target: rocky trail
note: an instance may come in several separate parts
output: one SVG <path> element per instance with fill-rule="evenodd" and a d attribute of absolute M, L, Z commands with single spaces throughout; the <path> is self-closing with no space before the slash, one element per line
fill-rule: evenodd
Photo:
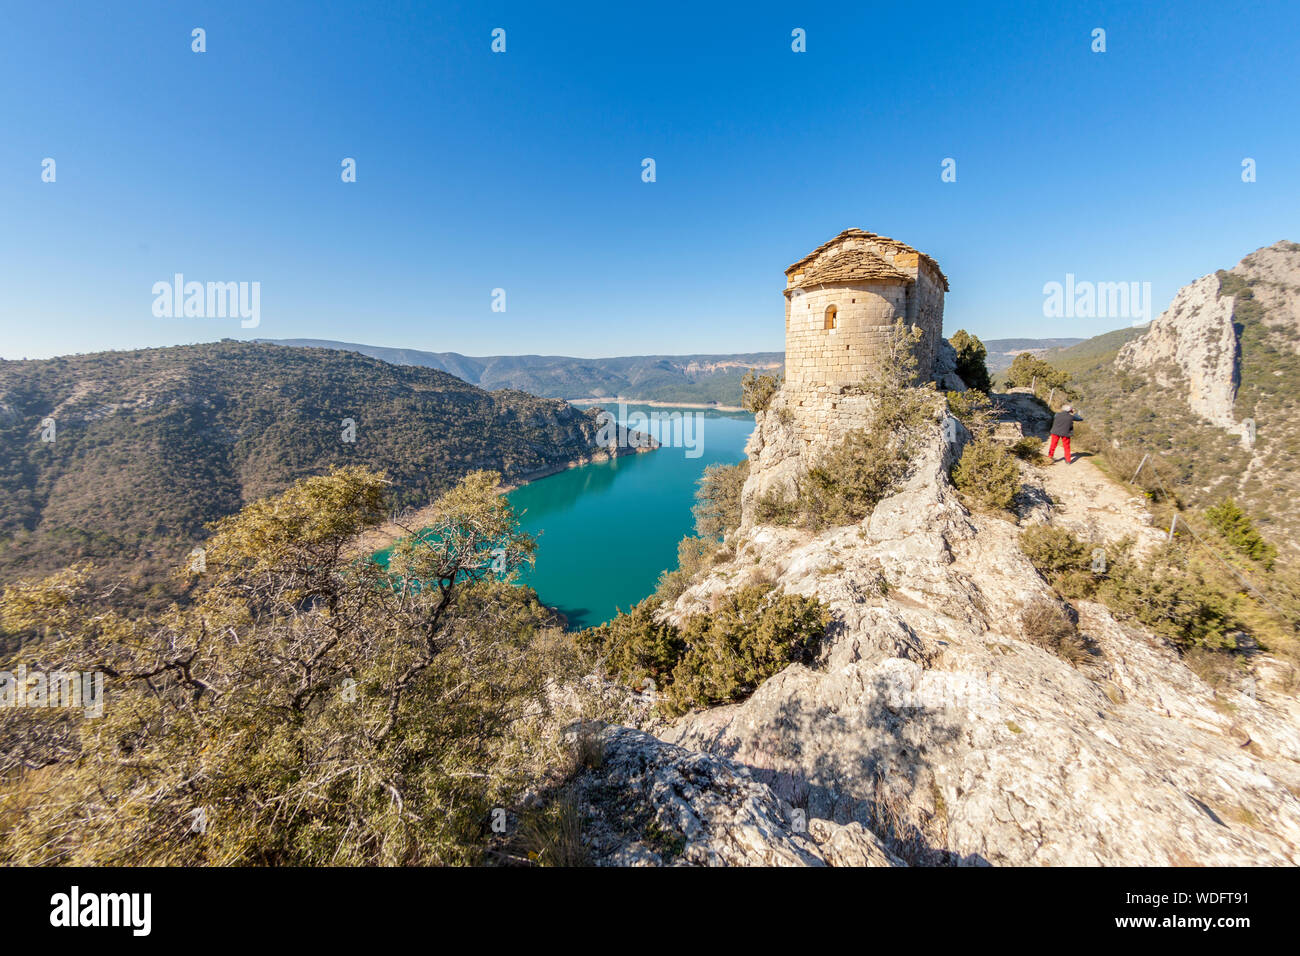
<path fill-rule="evenodd" d="M 1060 601 L 1018 547 L 1020 530 L 1033 522 L 1057 523 L 1099 543 L 1128 536 L 1153 545 L 1163 535 L 1150 525 L 1141 503 L 1088 462 L 1022 467 L 1030 501 L 1018 521 L 967 510 L 947 477 L 959 450 L 935 429 L 905 484 L 858 524 L 814 532 L 745 522 L 735 541 L 735 557 L 699 577 L 668 612 L 672 620 L 707 611 L 717 595 L 763 580 L 788 593 L 816 596 L 830 607 L 835 620 L 815 666 L 791 665 L 763 683 L 749 699 L 644 728 L 685 751 L 724 763 L 711 780 L 731 774 L 762 785 L 763 825 L 747 828 L 741 843 L 702 820 L 689 856 L 733 863 L 835 861 L 816 837 L 851 826 L 861 849 L 877 838 L 881 852 L 859 852 L 855 858 L 880 864 L 1119 865 L 1294 865 L 1300 862 L 1300 730 L 1294 693 L 1269 686 L 1252 691 L 1207 686 L 1166 642 L 1093 602 L 1076 601 L 1077 628 L 1093 650 L 1089 660 L 1072 663 L 1043 646 L 1021 624 L 1027 607 Z M 654 781 L 660 752 L 646 745 L 624 767 L 644 767 L 644 793 L 667 792 Z M 754 444 L 782 442 L 779 406 L 761 417 Z M 785 464 L 751 451 L 751 482 L 763 482 L 763 470 Z M 1037 434 L 1040 405 L 1016 415 L 1026 434 Z M 681 815 L 677 800 L 660 806 L 664 824 Z"/>
<path fill-rule="evenodd" d="M 1038 514 L 1040 518 L 1065 528 L 1084 540 L 1100 544 L 1131 538 L 1139 555 L 1147 554 L 1163 540 L 1163 533 L 1152 526 L 1152 519 L 1141 497 L 1108 476 L 1089 460 L 1091 456 L 1074 446 L 1072 464 L 1065 464 L 1063 447 L 1058 445 L 1053 463 L 1034 469 L 1025 477 L 1029 497 L 1047 506 Z M 1041 440 L 1044 460 L 1050 446 L 1050 416 L 1026 390 L 1015 390 L 995 396 L 1005 412 L 1003 420 L 1016 424 L 1024 435 Z"/>

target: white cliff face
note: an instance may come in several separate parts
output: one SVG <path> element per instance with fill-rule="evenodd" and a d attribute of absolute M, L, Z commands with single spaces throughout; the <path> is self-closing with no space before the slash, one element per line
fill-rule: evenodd
<path fill-rule="evenodd" d="M 1167 310 L 1154 320 L 1145 334 L 1124 346 L 1115 360 L 1118 368 L 1153 375 L 1163 388 L 1185 388 L 1186 399 L 1191 410 L 1213 425 L 1233 430 L 1237 424 L 1233 412 L 1238 382 L 1239 351 L 1233 324 L 1233 296 L 1219 296 L 1220 279 L 1211 273 L 1180 289 Z"/>
<path fill-rule="evenodd" d="M 1166 311 L 1153 321 L 1146 334 L 1122 347 L 1115 361 L 1118 368 L 1151 375 L 1161 386 L 1184 392 L 1189 408 L 1210 423 L 1236 433 L 1243 431 L 1234 409 L 1240 378 L 1241 351 L 1234 325 L 1238 303 L 1233 295 L 1219 295 L 1221 282 L 1216 274 L 1209 274 L 1182 288 Z M 1300 244 L 1282 241 L 1250 253 L 1229 272 L 1247 282 L 1263 316 L 1262 320 L 1275 347 L 1300 350 Z"/>
<path fill-rule="evenodd" d="M 1215 692 L 1186 667 L 1174 651 L 1146 630 L 1118 621 L 1101 604 L 1080 603 L 1078 627 L 1095 648 L 1091 660 L 1077 668 L 1024 638 L 1019 611 L 1030 602 L 1056 598 L 1016 544 L 1019 530 L 1010 520 L 967 513 L 946 477 L 954 453 L 936 426 L 907 483 L 860 523 L 819 533 L 746 524 L 736 535 L 737 558 L 706 573 L 671 609 L 674 618 L 708 610 L 711 596 L 766 578 L 787 593 L 815 595 L 830 606 L 835 620 L 818 667 L 790 666 L 767 681 L 745 702 L 690 714 L 657 732 L 661 738 L 744 766 L 781 801 L 804 810 L 808 818 L 862 826 L 910 862 L 1027 865 L 1247 865 L 1300 863 L 1300 703 L 1271 687 Z M 784 446 L 776 411 L 760 417 L 761 450 Z M 1050 521 L 1088 518 L 1045 499 L 1033 511 Z M 1126 530 L 1122 501 L 1096 526 L 1103 535 Z M 763 455 L 752 466 L 763 485 Z M 1135 504 L 1132 523 L 1143 523 Z"/>

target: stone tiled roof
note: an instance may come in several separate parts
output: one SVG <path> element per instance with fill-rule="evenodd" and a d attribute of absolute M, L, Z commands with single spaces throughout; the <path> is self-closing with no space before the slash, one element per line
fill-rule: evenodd
<path fill-rule="evenodd" d="M 896 253 L 908 253 L 916 255 L 930 265 L 938 273 L 944 289 L 948 290 L 948 281 L 936 262 L 929 256 L 906 244 L 896 240 L 856 228 L 851 228 L 842 232 L 797 261 L 785 270 L 787 276 L 796 272 L 827 249 L 844 239 L 857 238 L 869 240 L 878 245 L 892 250 Z M 810 278 L 806 274 L 803 282 L 818 281 Z M 849 278 L 872 278 L 868 276 L 853 276 Z M 829 264 L 818 268 L 831 268 Z M 885 263 L 886 268 L 894 268 Z M 819 281 L 837 281 L 823 279 Z M 872 257 L 880 261 L 878 256 Z"/>
<path fill-rule="evenodd" d="M 914 281 L 913 277 L 892 266 L 878 255 L 865 248 L 852 248 L 824 257 L 803 273 L 801 283 L 806 285 L 860 280 L 910 283 Z"/>

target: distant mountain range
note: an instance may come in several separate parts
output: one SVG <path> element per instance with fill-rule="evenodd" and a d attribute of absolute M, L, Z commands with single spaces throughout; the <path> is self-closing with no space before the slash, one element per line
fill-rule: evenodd
<path fill-rule="evenodd" d="M 513 390 L 490 393 L 439 370 L 391 364 L 351 352 L 228 342 L 0 363 L 0 581 L 50 571 L 87 557 L 115 572 L 129 572 L 160 596 L 166 591 L 164 572 L 205 536 L 204 524 L 333 465 L 357 463 L 387 472 L 396 504 L 422 506 L 472 469 L 493 469 L 510 481 L 597 455 L 595 413 Z"/>
<path fill-rule="evenodd" d="M 735 406 L 741 402 L 741 378 L 750 369 L 771 373 L 783 368 L 784 352 L 635 356 L 597 359 L 535 355 L 472 357 L 453 352 L 434 352 L 314 339 L 262 340 L 280 346 L 322 348 L 356 352 L 396 365 L 411 365 L 439 369 L 485 389 L 513 388 L 544 397 L 570 399 L 602 397 Z M 1080 338 L 1054 338 L 1050 339 L 1003 339 L 986 341 L 990 371 L 996 372 L 1008 367 L 1017 351 L 1039 351 L 1068 346 L 1084 341 Z"/>
<path fill-rule="evenodd" d="M 988 354 L 986 363 L 990 372 L 995 373 L 1009 368 L 1016 355 L 1022 352 L 1029 352 L 1040 355 L 1049 351 L 1067 348 L 1085 342 L 1085 338 L 1069 337 L 1061 338 L 1021 338 L 993 339 L 984 341 Z"/>
<path fill-rule="evenodd" d="M 740 379 L 751 368 L 769 372 L 780 369 L 784 360 L 781 351 L 722 355 L 658 355 L 592 359 L 561 356 L 530 355 L 474 357 L 452 352 L 433 352 L 311 339 L 265 340 L 280 346 L 323 348 L 353 351 L 397 365 L 412 365 L 439 369 L 488 390 L 512 388 L 549 398 L 574 399 L 602 397 L 642 399 L 652 401 L 738 405 L 741 397 Z"/>

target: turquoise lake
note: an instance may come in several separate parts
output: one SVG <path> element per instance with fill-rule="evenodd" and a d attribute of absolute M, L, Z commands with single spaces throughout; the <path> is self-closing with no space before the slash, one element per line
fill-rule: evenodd
<path fill-rule="evenodd" d="M 523 485 L 507 496 L 521 516 L 521 528 L 537 538 L 536 565 L 522 577 L 547 605 L 560 609 L 574 629 L 601 623 L 642 600 L 654 590 L 660 573 L 676 566 L 678 541 L 693 531 L 692 507 L 698 479 L 709 464 L 734 464 L 744 459 L 743 448 L 754 426 L 753 416 L 691 409 L 653 408 L 631 404 L 624 406 L 629 417 L 638 412 L 701 414 L 697 436 L 699 457 L 686 457 L 687 448 L 669 447 L 576 468 Z M 610 405 L 608 409 L 618 415 L 618 406 Z"/>

